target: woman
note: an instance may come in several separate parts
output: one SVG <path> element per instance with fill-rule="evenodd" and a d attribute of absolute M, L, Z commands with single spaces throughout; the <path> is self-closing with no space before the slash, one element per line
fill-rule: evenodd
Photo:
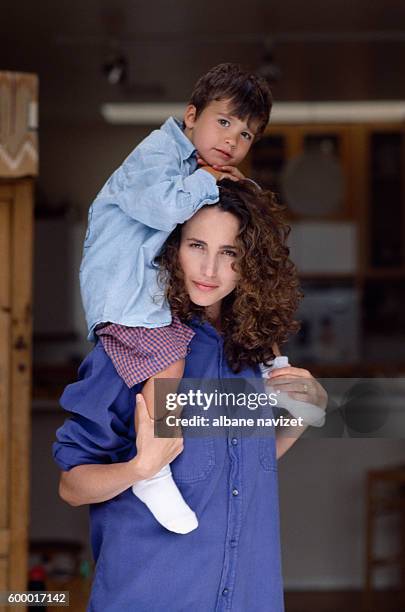
<path fill-rule="evenodd" d="M 141 385 L 126 389 L 99 342 L 80 367 L 80 381 L 66 388 L 60 403 L 74 415 L 58 431 L 53 456 L 62 470 L 60 496 L 72 505 L 90 504 L 92 547 L 97 562 L 89 610 L 97 612 L 166 612 L 231 610 L 235 612 L 282 612 L 283 604 L 279 536 L 276 444 L 273 436 L 248 436 L 231 427 L 225 437 L 154 438 L 154 424 L 140 395 Z M 243 181 L 237 183 L 223 182 L 218 205 L 204 207 L 171 235 L 159 260 L 166 293 L 173 314 L 189 324 L 194 333 L 186 363 L 184 378 L 233 379 L 260 378 L 259 364 L 271 361 L 277 347 L 295 327 L 293 316 L 299 298 L 296 275 L 285 245 L 287 229 L 270 194 L 258 190 L 251 182 Z M 130 492 L 132 483 L 151 477 L 170 461 L 173 476 L 184 498 L 199 518 L 199 528 L 183 536 L 168 531 L 155 521 L 143 503 Z M 307 371 L 290 367 L 273 373 L 272 387 L 279 383 L 298 398 L 325 405 L 323 391 Z M 292 444 L 293 439 L 282 438 L 279 456 Z M 133 407 L 137 396 L 136 408 L 134 428 Z"/>

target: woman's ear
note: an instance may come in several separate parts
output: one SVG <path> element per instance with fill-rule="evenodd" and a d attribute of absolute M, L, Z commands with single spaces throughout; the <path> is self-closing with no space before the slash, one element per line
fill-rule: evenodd
<path fill-rule="evenodd" d="M 197 111 L 196 107 L 191 104 L 186 107 L 186 108 L 184 116 L 184 123 L 186 127 L 186 128 L 191 129 L 193 128 L 195 123 Z"/>

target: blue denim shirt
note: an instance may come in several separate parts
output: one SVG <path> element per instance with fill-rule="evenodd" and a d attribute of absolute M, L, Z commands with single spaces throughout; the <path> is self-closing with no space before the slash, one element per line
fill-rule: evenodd
<path fill-rule="evenodd" d="M 181 123 L 170 117 L 159 129 L 155 130 L 138 145 L 108 180 L 89 209 L 88 224 L 80 270 L 81 293 L 89 331 L 89 340 L 95 340 L 94 328 L 99 323 L 108 321 L 134 327 L 159 327 L 171 324 L 170 309 L 157 282 L 157 266 L 152 262 L 176 224 L 185 222 L 203 205 L 217 202 L 219 193 L 214 177 L 202 169 L 198 169 L 194 146 L 184 134 Z"/>
<path fill-rule="evenodd" d="M 91 539 L 96 565 L 88 612 L 234 612 L 280 612 L 284 611 L 280 551 L 277 466 L 274 436 L 248 436 L 230 427 L 223 437 L 184 437 L 184 450 L 171 464 L 173 476 L 185 500 L 196 513 L 199 521 L 199 528 L 185 535 L 176 534 L 163 528 L 130 488 L 110 500 L 90 505 Z M 134 435 L 134 417 L 135 393 L 140 390 L 140 384 L 129 390 L 118 375 L 99 342 L 82 364 L 79 381 L 67 387 L 61 399 L 62 406 L 72 414 L 58 431 L 54 449 L 55 460 L 63 471 L 78 465 L 129 461 L 135 454 Z M 259 368 L 247 369 L 237 375 L 231 371 L 224 357 L 222 338 L 209 323 L 193 322 L 192 327 L 196 333 L 190 344 L 191 351 L 186 359 L 184 376 L 190 378 L 260 378 Z"/>

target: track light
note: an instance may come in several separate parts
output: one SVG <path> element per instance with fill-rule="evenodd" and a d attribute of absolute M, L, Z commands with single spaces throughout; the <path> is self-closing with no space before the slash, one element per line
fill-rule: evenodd
<path fill-rule="evenodd" d="M 264 42 L 264 49 L 260 66 L 258 68 L 256 71 L 257 74 L 262 77 L 271 85 L 280 80 L 282 74 L 281 70 L 279 66 L 276 62 L 274 56 L 274 42 L 272 38 L 267 38 Z"/>
<path fill-rule="evenodd" d="M 115 85 L 122 84 L 126 82 L 128 73 L 128 62 L 125 56 L 121 54 L 115 54 L 110 56 L 102 66 L 102 70 L 109 84 L 114 86 Z"/>

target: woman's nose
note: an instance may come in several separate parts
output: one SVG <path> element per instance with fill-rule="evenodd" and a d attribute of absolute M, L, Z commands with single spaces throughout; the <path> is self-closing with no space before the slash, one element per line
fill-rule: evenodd
<path fill-rule="evenodd" d="M 207 277 L 215 277 L 217 273 L 217 260 L 216 256 L 211 256 L 207 255 L 202 263 L 202 273 Z"/>

